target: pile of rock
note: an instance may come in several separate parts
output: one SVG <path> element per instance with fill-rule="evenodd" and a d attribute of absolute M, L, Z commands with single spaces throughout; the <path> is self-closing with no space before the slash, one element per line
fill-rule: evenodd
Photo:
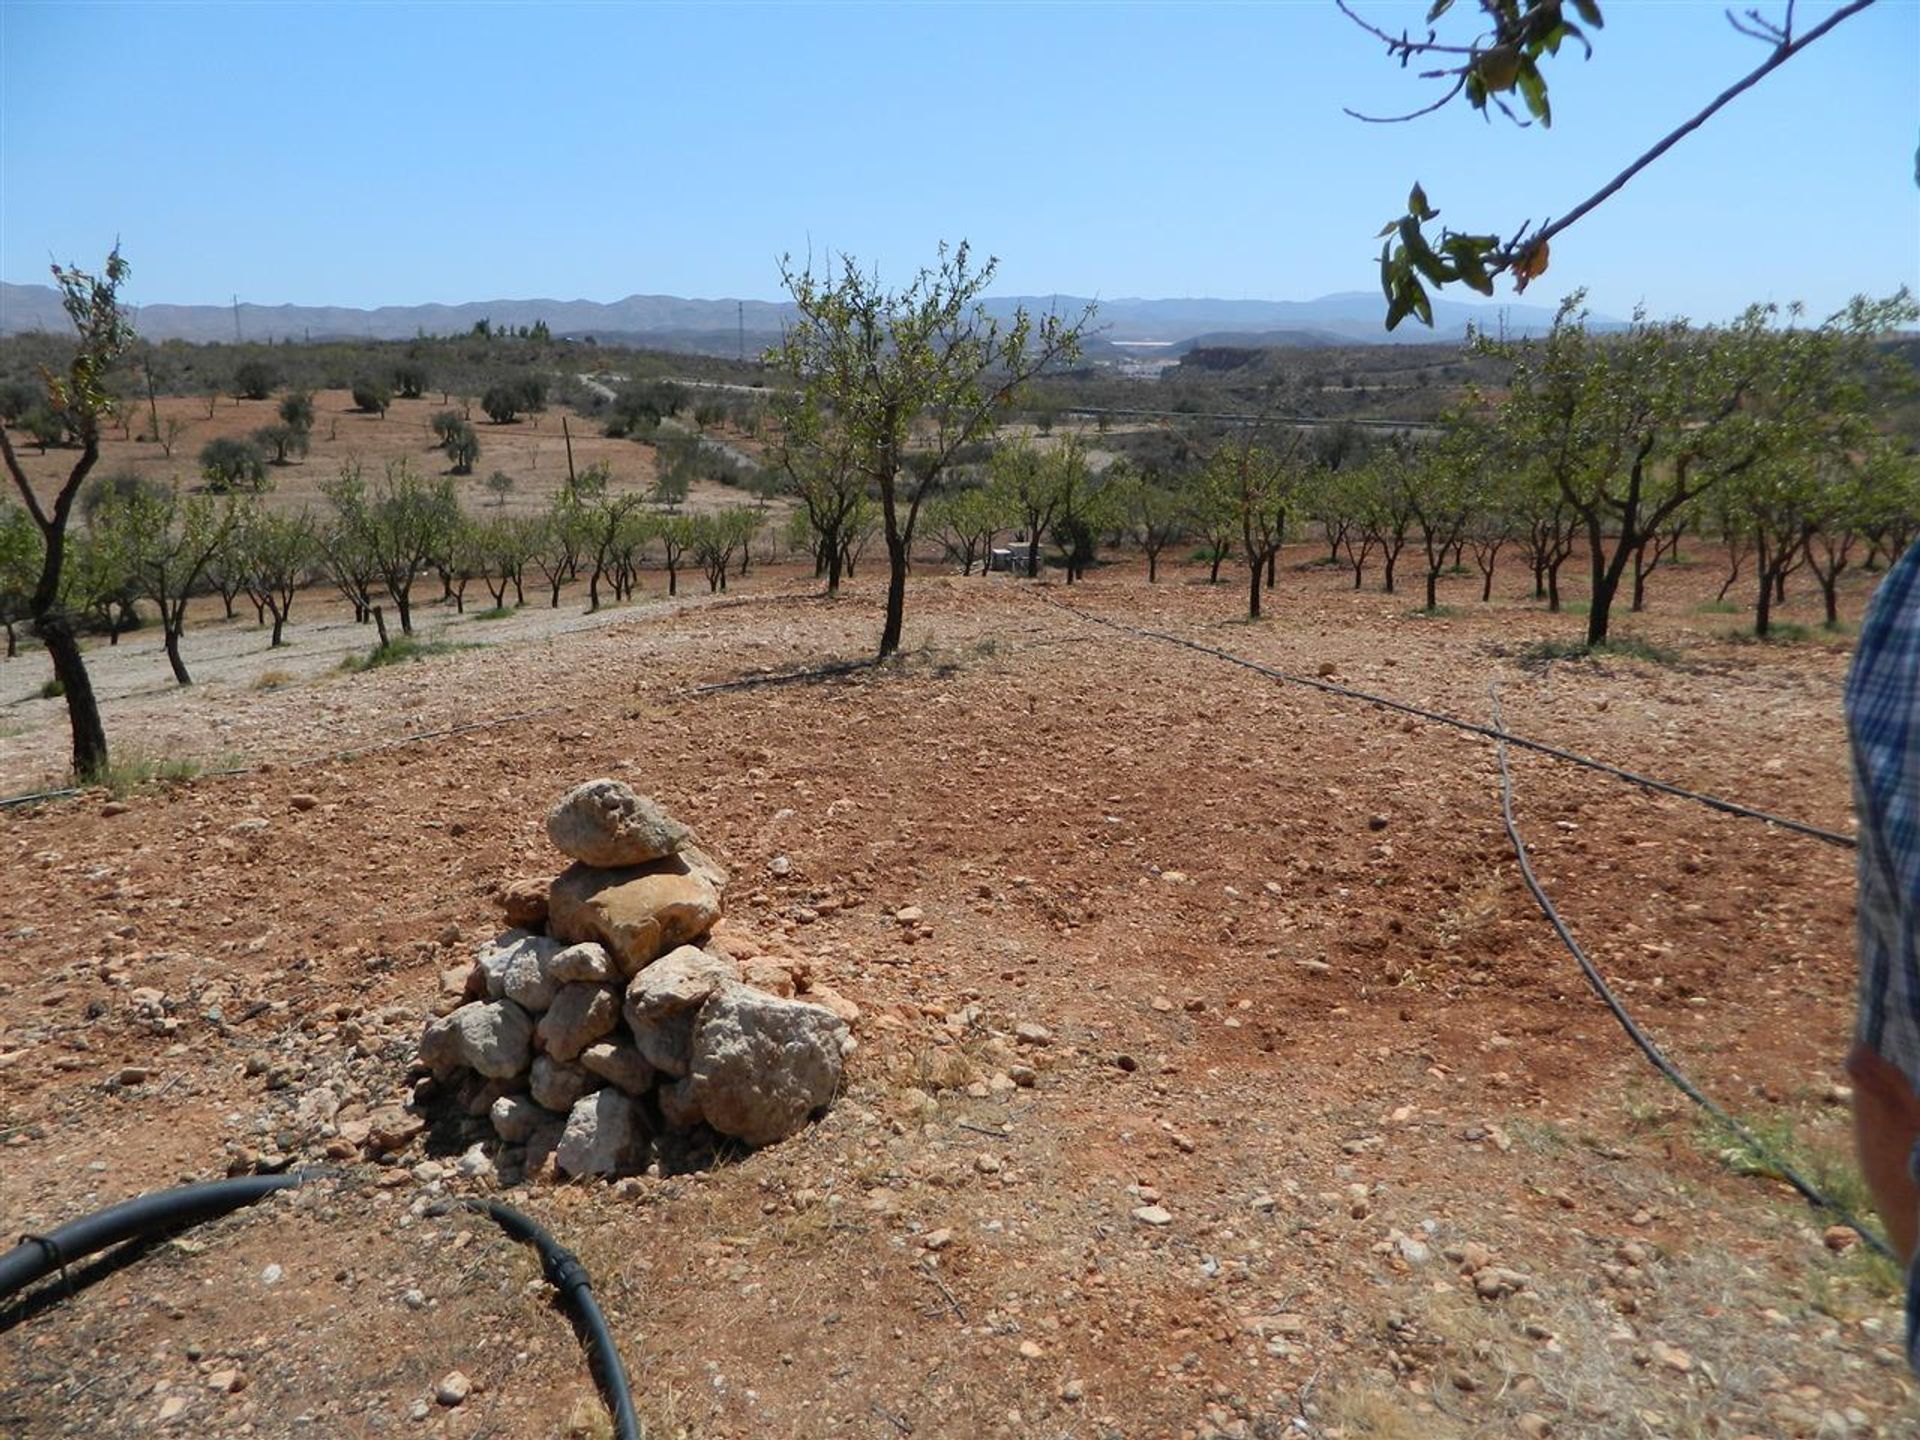
<path fill-rule="evenodd" d="M 426 1027 L 420 1055 L 443 1088 L 456 1090 L 469 1114 L 487 1113 L 503 1143 L 527 1147 L 528 1168 L 549 1152 L 560 1172 L 575 1176 L 631 1173 L 647 1168 L 656 1146 L 716 1135 L 761 1147 L 792 1135 L 834 1099 L 853 1041 L 842 1013 L 858 1013 L 823 990 L 820 1005 L 796 998 L 793 967 L 750 958 L 744 966 L 712 932 L 722 919 L 727 873 L 695 845 L 690 831 L 650 800 L 615 780 L 599 779 L 571 790 L 547 816 L 548 836 L 574 863 L 546 886 L 521 880 L 501 894 L 511 929 L 482 948 L 465 982 L 465 1003 Z"/>

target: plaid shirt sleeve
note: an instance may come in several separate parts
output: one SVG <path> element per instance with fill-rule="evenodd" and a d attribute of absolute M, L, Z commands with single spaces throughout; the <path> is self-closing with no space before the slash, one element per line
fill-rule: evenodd
<path fill-rule="evenodd" d="M 1916 542 L 1883 580 L 1863 622 L 1845 692 L 1859 840 L 1857 919 L 1860 972 L 1857 1040 L 1901 1071 L 1916 1094 L 1920 1094 L 1920 542 Z M 1908 1360 L 1920 1372 L 1920 1257 L 1908 1271 L 1906 1306 Z M 1920 1145 L 1909 1163 L 1920 1184 Z"/>
<path fill-rule="evenodd" d="M 1899 1069 L 1920 1095 L 1920 810 L 1920 543 L 1916 543 L 1884 578 L 1863 622 L 1845 692 L 1859 837 L 1857 921 L 1860 964 L 1860 1005 L 1857 1039 Z"/>

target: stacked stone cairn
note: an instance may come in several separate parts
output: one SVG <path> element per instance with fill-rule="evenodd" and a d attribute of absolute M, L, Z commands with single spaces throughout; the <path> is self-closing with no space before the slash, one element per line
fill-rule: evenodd
<path fill-rule="evenodd" d="M 501 896 L 513 928 L 481 949 L 466 982 L 465 1003 L 426 1027 L 420 1055 L 442 1088 L 456 1092 L 469 1114 L 486 1113 L 506 1146 L 525 1146 L 528 1172 L 549 1152 L 558 1171 L 574 1177 L 645 1171 L 657 1151 L 697 1151 L 720 1136 L 761 1147 L 793 1135 L 834 1099 L 853 1043 L 846 1020 L 833 1010 L 793 998 L 785 971 L 744 969 L 710 933 L 722 919 L 727 873 L 696 846 L 690 830 L 620 781 L 600 778 L 573 789 L 550 812 L 546 826 L 552 842 L 575 862 L 545 887 L 518 881 Z"/>

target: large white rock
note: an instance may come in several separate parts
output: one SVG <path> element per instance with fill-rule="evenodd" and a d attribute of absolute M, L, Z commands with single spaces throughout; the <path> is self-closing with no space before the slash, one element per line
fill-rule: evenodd
<path fill-rule="evenodd" d="M 463 1066 L 490 1078 L 505 1079 L 523 1072 L 529 1063 L 534 1021 L 526 1010 L 507 998 L 494 1001 L 468 1003 L 428 1025 L 421 1041 L 421 1056 L 437 1075 L 447 1078 Z"/>
<path fill-rule="evenodd" d="M 590 1072 L 599 1076 L 631 1095 L 640 1095 L 650 1088 L 655 1078 L 655 1067 L 640 1054 L 635 1046 L 615 1040 L 603 1040 L 587 1047 L 580 1053 L 579 1063 Z"/>
<path fill-rule="evenodd" d="M 571 1109 L 554 1155 L 557 1166 L 571 1176 L 612 1175 L 642 1168 L 646 1164 L 647 1138 L 640 1110 L 633 1100 L 617 1088 L 606 1088 L 580 1099 Z"/>
<path fill-rule="evenodd" d="M 488 999 L 510 998 L 524 1008 L 537 1013 L 550 1005 L 557 981 L 551 970 L 553 960 L 567 948 L 564 943 L 526 930 L 510 930 L 481 948 L 477 956 L 477 965 L 484 979 Z"/>
<path fill-rule="evenodd" d="M 557 1061 L 572 1061 L 587 1047 L 613 1030 L 621 1016 L 619 992 L 608 986 L 585 984 L 565 984 L 557 988 L 551 1005 L 539 1021 L 536 1032 L 540 1047 Z"/>
<path fill-rule="evenodd" d="M 600 1088 L 603 1083 L 600 1078 L 579 1065 L 558 1061 L 547 1055 L 539 1055 L 534 1058 L 528 1080 L 528 1086 L 533 1099 L 545 1109 L 565 1114 L 585 1095 Z"/>
<path fill-rule="evenodd" d="M 587 865 L 604 868 L 640 865 L 677 852 L 692 838 L 689 831 L 648 797 L 639 795 L 621 781 L 602 778 L 578 786 L 559 801 L 547 817 L 549 839 L 565 854 Z"/>
<path fill-rule="evenodd" d="M 559 1121 L 561 1117 L 541 1107 L 527 1094 L 519 1093 L 500 1097 L 493 1102 L 490 1111 L 490 1119 L 496 1133 L 502 1141 L 513 1144 L 523 1144 L 541 1126 Z"/>
<path fill-rule="evenodd" d="M 553 881 L 549 897 L 549 928 L 555 937 L 568 943 L 597 942 L 611 953 L 623 976 L 631 976 L 671 950 L 705 934 L 722 916 L 723 903 L 720 888 L 706 875 L 692 868 L 684 855 L 675 854 L 642 866 L 606 869 L 575 863 Z"/>
<path fill-rule="evenodd" d="M 771 1144 L 794 1133 L 834 1098 L 842 1077 L 844 1044 L 850 1039 L 846 1024 L 828 1010 L 728 983 L 715 990 L 702 1005 L 693 1028 L 686 1099 L 715 1130 L 756 1146 Z"/>
<path fill-rule="evenodd" d="M 696 1011 L 719 986 L 740 979 L 740 968 L 731 960 L 687 944 L 674 950 L 636 974 L 626 989 L 624 1013 L 639 1053 L 657 1069 L 672 1077 L 686 1076 L 690 1062 L 692 1033 Z"/>

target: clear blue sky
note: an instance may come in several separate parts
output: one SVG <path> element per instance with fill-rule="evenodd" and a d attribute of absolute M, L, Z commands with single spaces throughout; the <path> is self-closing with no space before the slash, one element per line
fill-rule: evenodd
<path fill-rule="evenodd" d="M 1464 108 L 1404 126 L 1362 126 L 1340 108 L 1405 109 L 1426 93 L 1324 0 L 1232 5 L 533 5 L 53 4 L 0 0 L 0 278 L 43 282 L 49 258 L 96 264 L 117 234 L 134 266 L 132 301 L 403 304 L 513 297 L 613 299 L 634 292 L 775 298 L 779 253 L 831 245 L 902 276 L 954 237 L 1002 257 L 1000 293 L 1303 298 L 1377 284 L 1375 233 L 1418 177 L 1450 220 L 1501 231 L 1569 207 L 1764 53 L 1728 29 L 1719 3 L 1602 0 L 1609 22 L 1589 63 L 1567 53 L 1550 69 L 1557 123 L 1550 132 L 1485 123 Z M 1824 311 L 1854 292 L 1920 284 L 1920 0 L 1881 0 L 1748 93 L 1555 247 L 1553 270 L 1528 300 L 1587 284 L 1595 309 L 1721 318 L 1752 299 L 1801 299 Z M 1355 0 L 1370 17 L 1417 23 L 1422 4 Z M 1836 6 L 1801 0 L 1802 29 Z"/>

